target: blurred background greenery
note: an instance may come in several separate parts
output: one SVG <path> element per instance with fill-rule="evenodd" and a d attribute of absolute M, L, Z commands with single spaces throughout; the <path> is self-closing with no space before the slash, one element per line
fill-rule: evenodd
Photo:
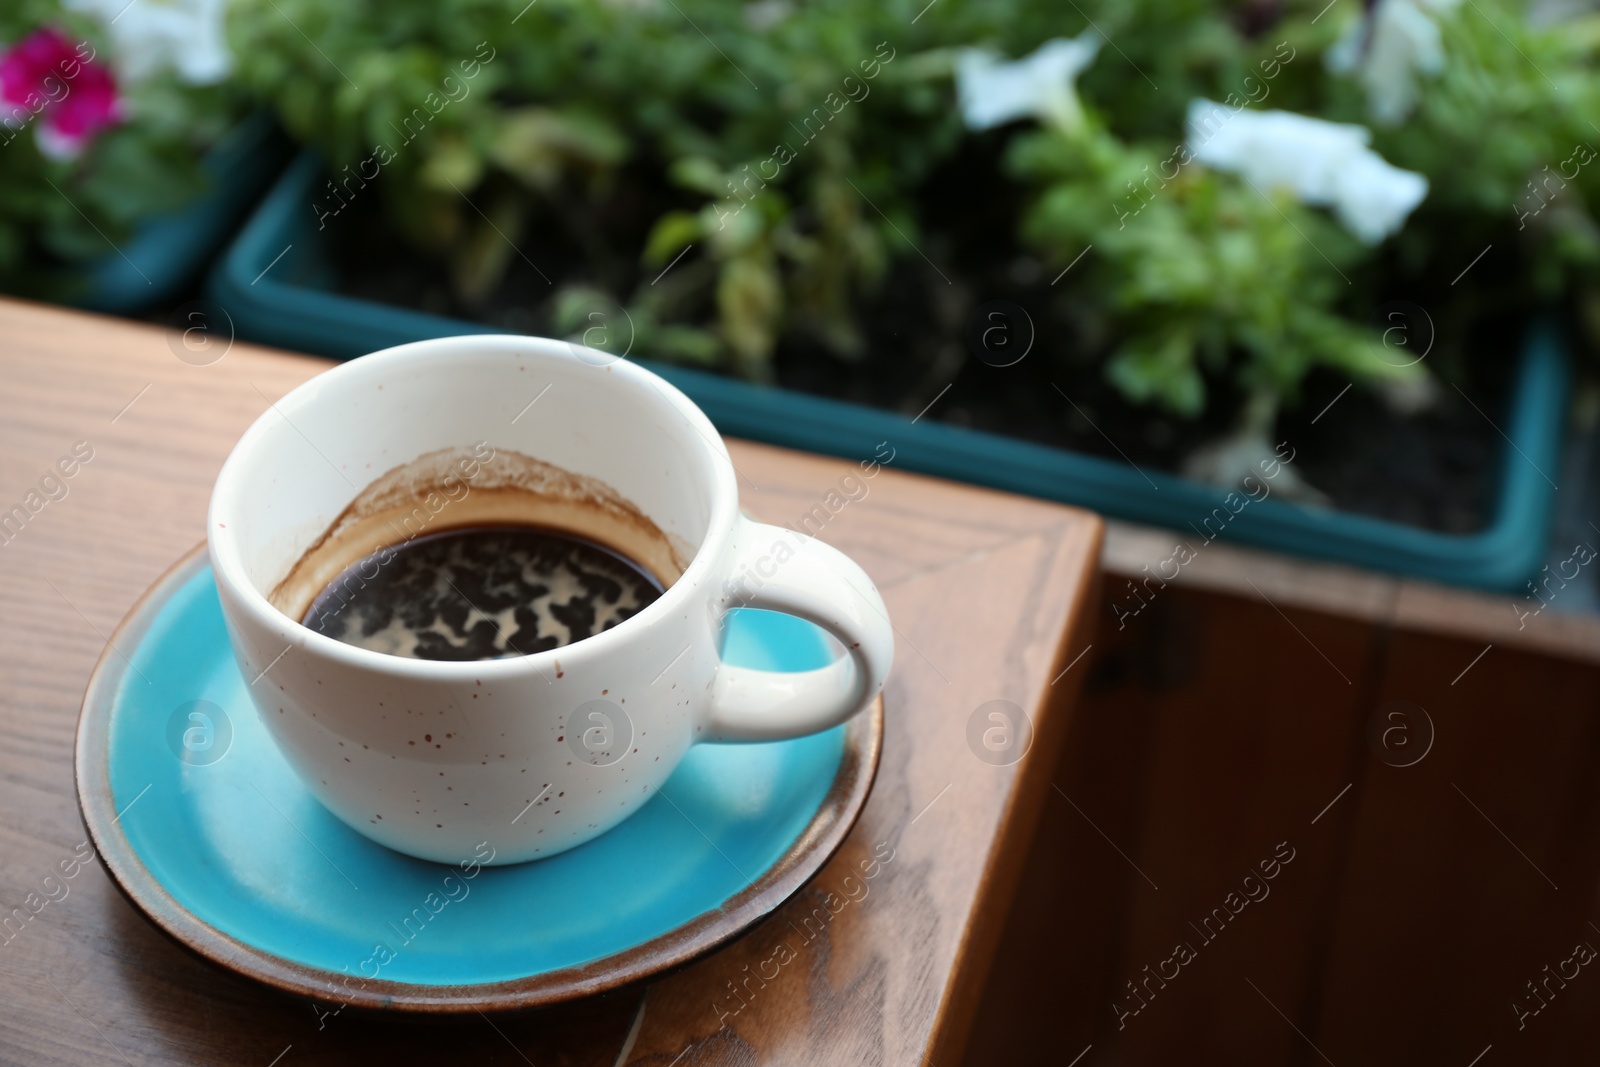
<path fill-rule="evenodd" d="M 99 0 L 23 0 L 0 15 L 0 35 L 13 47 L 45 26 L 93 43 L 117 80 L 119 115 L 69 159 L 55 157 L 20 135 L 0 149 L 0 283 L 12 291 L 60 294 L 78 264 L 149 216 L 196 194 L 198 155 L 249 108 L 269 108 L 294 138 L 325 155 L 330 181 L 309 212 L 342 234 L 350 290 L 517 328 L 582 338 L 594 306 L 626 308 L 639 354 L 896 407 L 954 376 L 975 308 L 1000 295 L 1031 309 L 1040 339 L 1030 391 L 1062 379 L 1179 429 L 1191 454 L 1207 440 L 1260 441 L 1319 366 L 1366 385 L 1400 412 L 1427 407 L 1430 377 L 1512 353 L 1473 340 L 1544 305 L 1562 305 L 1591 336 L 1599 332 L 1599 86 L 1592 72 L 1600 18 L 1586 7 L 1496 0 L 1088 0 L 1063 6 L 1038 0 L 891 0 L 871 6 L 837 0 L 365 0 L 141 0 L 116 21 L 178 11 L 165 33 L 226 33 L 226 73 L 186 76 L 180 39 L 166 64 L 148 60 L 158 31 L 120 35 Z M 1047 439 L 1050 416 L 1010 386 L 975 423 Z M 1436 355 L 1416 363 L 1381 313 L 1399 297 L 1428 310 Z M 1233 159 L 1187 126 L 1197 100 L 1223 104 Z M 1419 205 L 1392 202 L 1415 175 L 1426 181 Z M 1363 149 L 1330 123 L 1362 126 Z M 1199 474 L 1227 481 L 1227 462 Z M 1493 260 L 1461 274 L 1490 245 Z"/>

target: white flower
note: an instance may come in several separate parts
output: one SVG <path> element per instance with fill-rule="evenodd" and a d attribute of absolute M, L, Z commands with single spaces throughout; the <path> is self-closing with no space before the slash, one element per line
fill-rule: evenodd
<path fill-rule="evenodd" d="M 1092 63 L 1103 39 L 1093 28 L 1073 39 L 1059 38 L 1047 42 L 1028 57 L 1010 62 L 992 50 L 967 48 L 959 50 L 956 59 L 957 94 L 966 126 L 973 130 L 983 130 L 1024 118 L 1037 118 L 1071 131 L 1082 122 L 1082 109 L 1074 87 L 1074 79 Z"/>
<path fill-rule="evenodd" d="M 111 38 L 112 62 L 127 81 L 138 82 L 170 66 L 182 80 L 191 84 L 214 84 L 224 79 L 232 70 L 233 60 L 223 33 L 226 0 L 62 0 L 65 8 L 97 18 Z"/>
<path fill-rule="evenodd" d="M 1460 0 L 1379 0 L 1375 8 L 1349 25 L 1341 39 L 1325 54 L 1326 67 L 1337 73 L 1354 74 L 1366 94 L 1369 114 L 1378 124 L 1393 125 L 1403 121 L 1415 108 L 1419 91 L 1419 75 L 1437 75 L 1443 68 L 1445 58 L 1435 14 L 1444 14 L 1458 6 Z"/>
<path fill-rule="evenodd" d="M 1289 188 L 1303 203 L 1331 208 L 1344 227 L 1366 244 L 1375 244 L 1397 231 L 1429 191 L 1425 176 L 1392 166 L 1368 147 L 1371 132 L 1361 125 L 1334 123 L 1288 112 L 1240 110 L 1198 98 L 1189 105 L 1187 137 L 1193 157 L 1213 169 L 1241 176 L 1266 194 L 1275 188 Z"/>
<path fill-rule="evenodd" d="M 793 4 L 788 0 L 756 0 L 743 7 L 742 16 L 746 26 L 759 33 L 765 33 L 790 17 L 793 13 Z"/>

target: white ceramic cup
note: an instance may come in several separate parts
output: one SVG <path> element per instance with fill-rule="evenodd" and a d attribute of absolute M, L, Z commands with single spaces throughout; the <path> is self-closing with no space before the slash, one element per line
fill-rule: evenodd
<path fill-rule="evenodd" d="M 872 704 L 884 685 L 894 638 L 880 595 L 860 566 L 822 542 L 741 515 L 733 464 L 711 421 L 676 388 L 632 363 L 557 341 L 508 336 L 468 336 L 407 344 L 344 363 L 305 383 L 274 404 L 241 437 L 216 480 L 208 518 L 209 552 L 234 653 L 262 720 L 311 793 L 351 828 L 391 848 L 425 859 L 456 863 L 489 841 L 497 862 L 518 862 L 559 853 L 605 832 L 651 798 L 695 742 L 768 741 L 830 729 Z M 308 628 L 275 607 L 269 595 L 361 490 L 393 468 L 440 449 L 462 449 L 485 442 L 499 453 L 521 453 L 609 485 L 684 550 L 685 567 L 659 599 L 612 628 L 552 651 L 495 660 L 443 663 L 388 655 L 343 643 Z M 828 631 L 845 650 L 829 667 L 803 673 L 774 673 L 725 665 L 718 656 L 722 618 L 739 605 L 803 617 Z"/>

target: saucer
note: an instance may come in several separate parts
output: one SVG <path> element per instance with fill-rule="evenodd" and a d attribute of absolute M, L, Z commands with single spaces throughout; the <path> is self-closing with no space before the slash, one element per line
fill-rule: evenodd
<path fill-rule="evenodd" d="M 683 964 L 746 931 L 804 885 L 839 848 L 865 803 L 877 767 L 883 732 L 882 704 L 822 734 L 774 743 L 693 746 L 657 797 L 605 835 L 557 856 L 514 866 L 469 869 L 414 859 L 367 840 L 327 812 L 302 785 L 261 725 L 229 646 L 212 574 L 202 545 L 179 562 L 141 598 L 114 634 L 88 683 L 76 739 L 76 784 L 85 822 L 105 868 L 128 899 L 160 929 L 213 963 L 326 1007 L 446 1014 L 538 1007 L 610 990 Z M 723 658 L 742 666 L 794 672 L 825 666 L 836 652 L 821 630 L 790 616 L 742 608 L 728 616 Z"/>

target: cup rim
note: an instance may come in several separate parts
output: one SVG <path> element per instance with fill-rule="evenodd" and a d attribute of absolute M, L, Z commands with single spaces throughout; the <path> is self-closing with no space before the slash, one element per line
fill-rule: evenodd
<path fill-rule="evenodd" d="M 607 654 L 670 612 L 681 610 L 720 557 L 738 517 L 737 482 L 725 442 L 705 413 L 669 381 L 629 360 L 557 339 L 507 334 L 471 334 L 418 341 L 385 348 L 338 364 L 302 382 L 263 411 L 233 445 L 215 480 L 207 511 L 207 548 L 216 581 L 255 624 L 285 632 L 292 648 L 313 651 L 353 666 L 432 681 L 458 674 L 462 679 L 530 672 L 541 674 L 563 656 L 569 659 Z M 241 471 L 276 420 L 313 406 L 331 381 L 417 364 L 441 363 L 465 348 L 566 362 L 655 396 L 684 418 L 710 460 L 710 509 L 706 530 L 683 573 L 653 603 L 609 629 L 563 646 L 530 654 L 482 660 L 429 660 L 392 655 L 351 645 L 313 630 L 276 608 L 248 577 L 235 533 L 225 523 Z M 580 349 L 597 357 L 593 360 L 579 357 Z"/>

